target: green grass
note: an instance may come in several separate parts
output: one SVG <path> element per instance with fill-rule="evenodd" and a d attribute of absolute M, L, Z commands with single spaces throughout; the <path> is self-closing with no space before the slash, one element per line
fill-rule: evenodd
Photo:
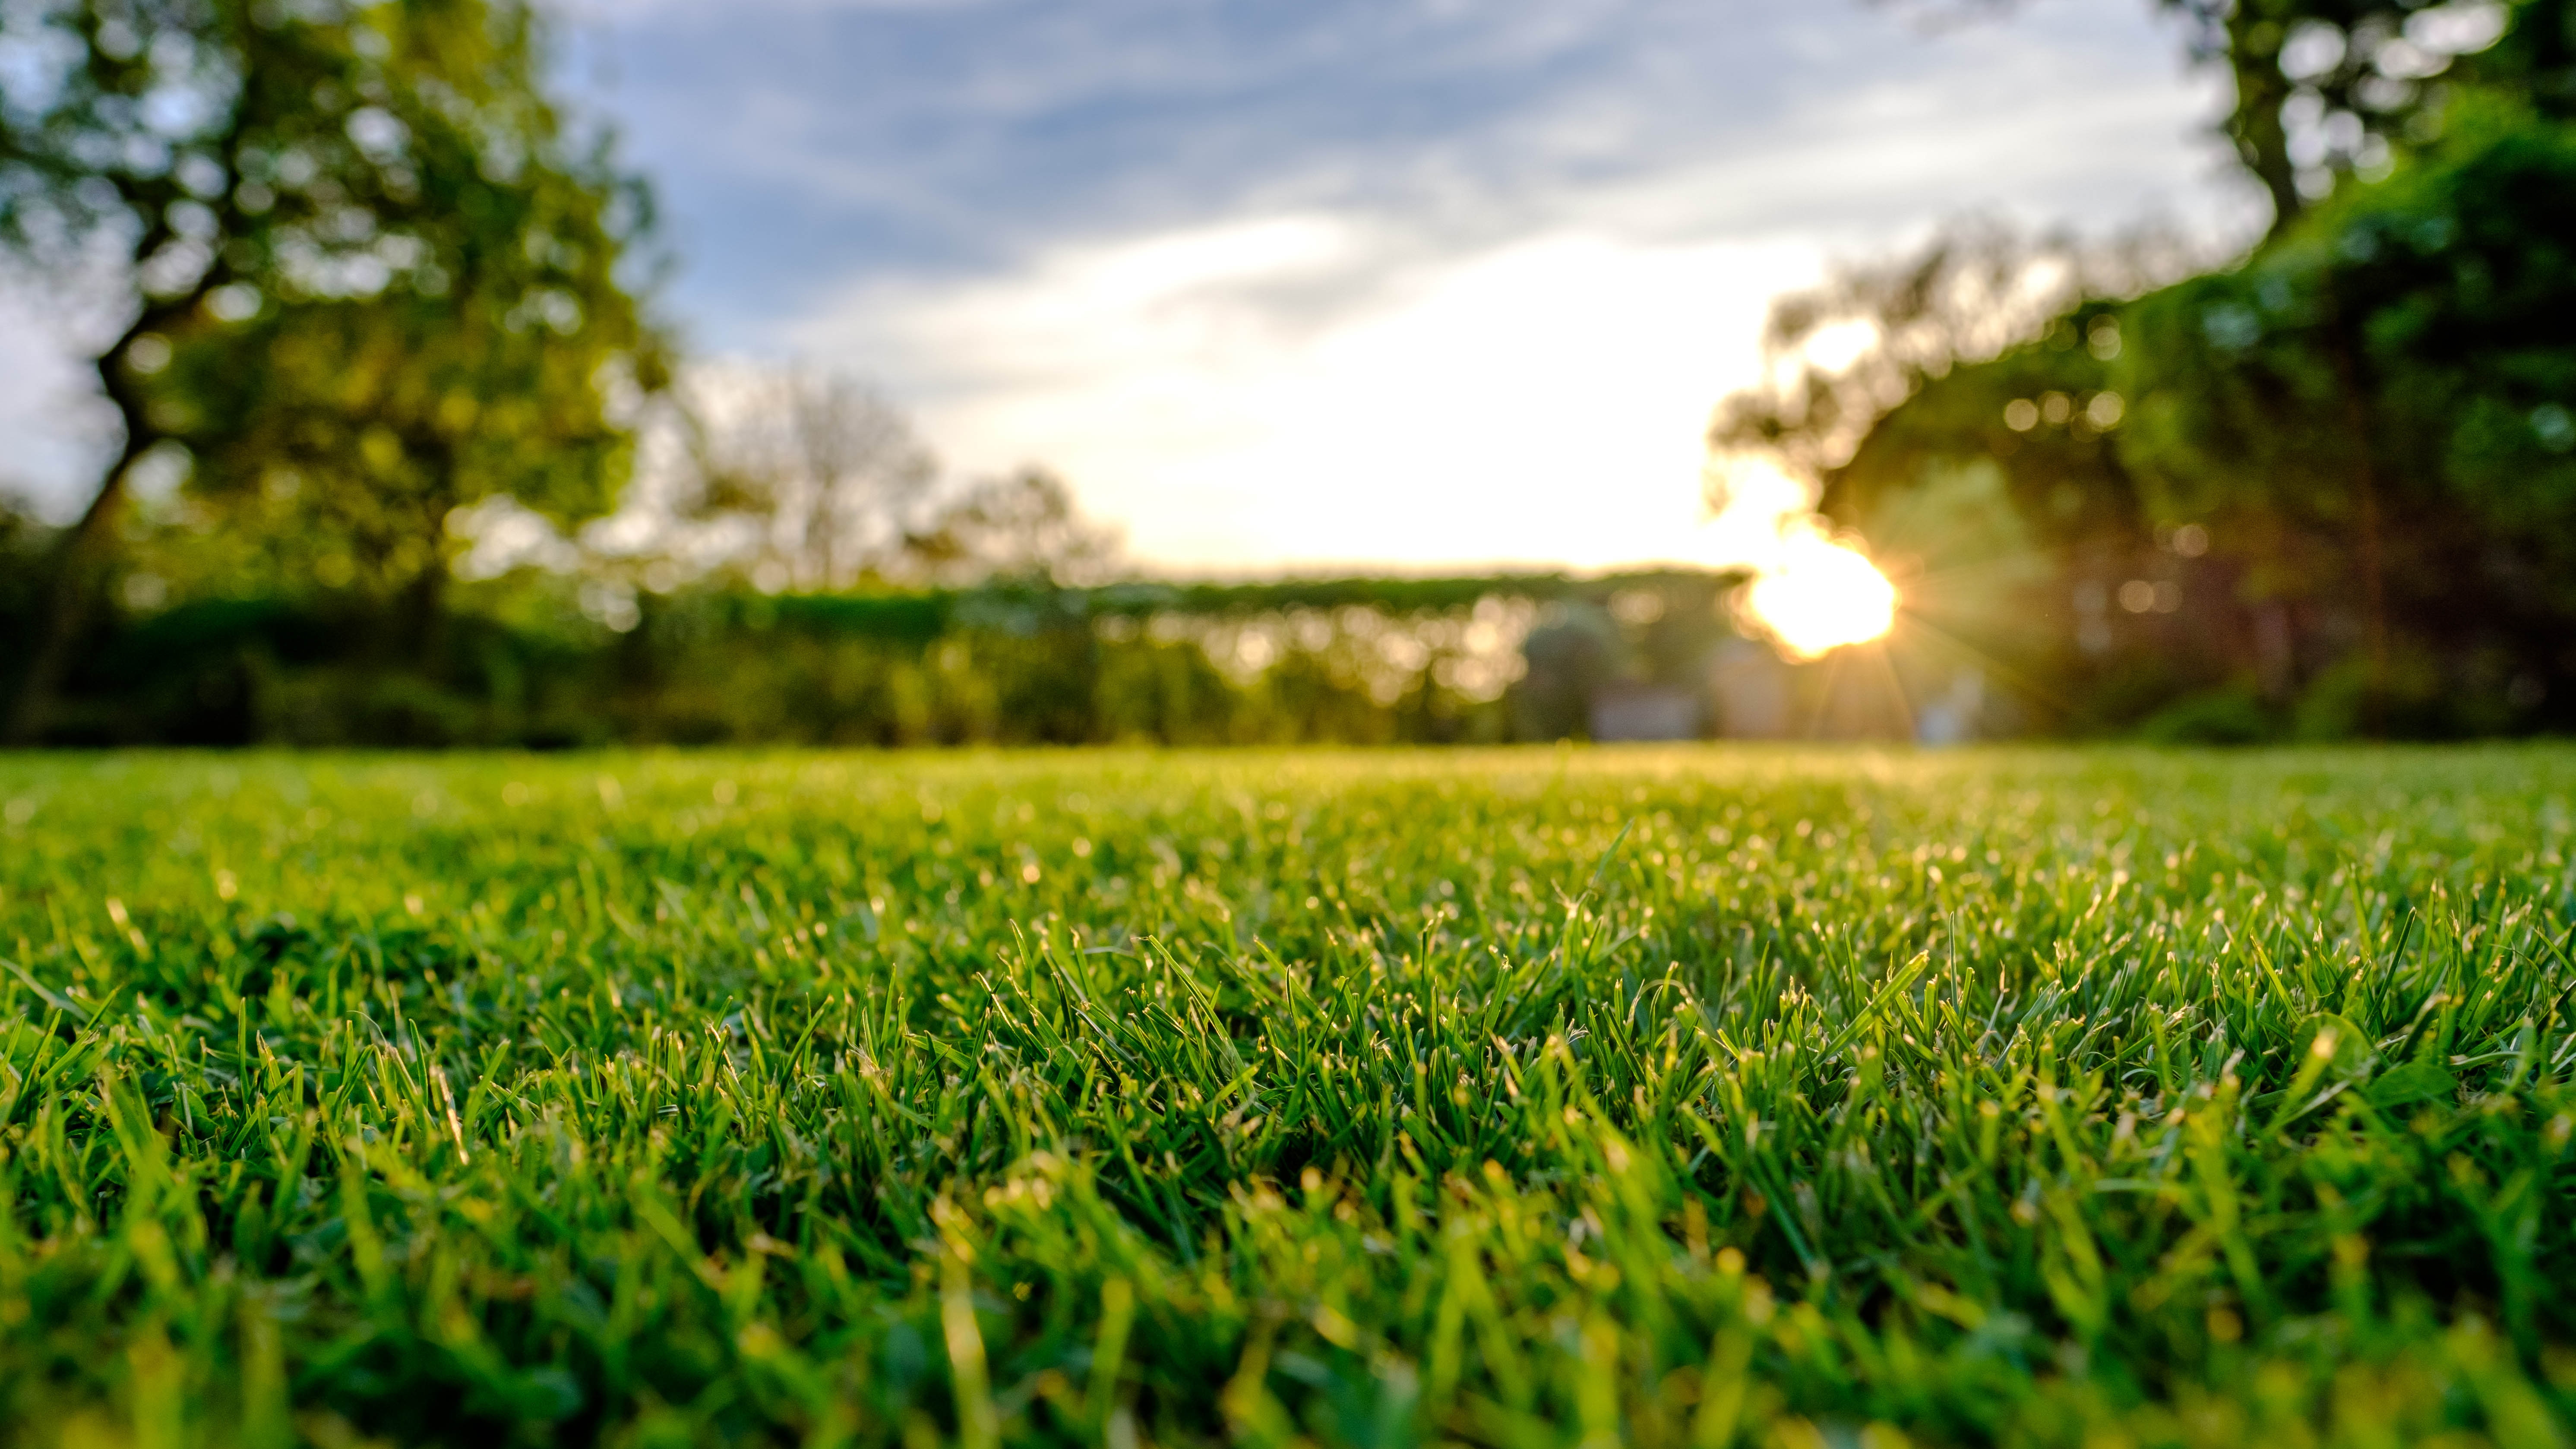
<path fill-rule="evenodd" d="M 2574 751 L 2328 754 L 1623 752 L 499 758 L 0 758 L 0 1437 L 23 1442 L 683 1441 L 1824 1444 L 2557 1444 L 2576 1423 Z"/>

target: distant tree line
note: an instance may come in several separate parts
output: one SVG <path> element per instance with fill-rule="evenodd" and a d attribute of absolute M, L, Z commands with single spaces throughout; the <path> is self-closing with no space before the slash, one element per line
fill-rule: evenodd
<path fill-rule="evenodd" d="M 387 669 L 373 642 L 378 623 L 346 601 L 315 593 L 204 597 L 146 607 L 112 599 L 92 615 L 58 693 L 45 739 L 58 745 L 362 745 L 556 748 L 614 743 L 835 745 L 1457 743 L 1558 739 L 1587 733 L 1592 695 L 1606 685 L 1654 686 L 1705 699 L 1709 657 L 1732 637 L 1721 603 L 1732 576 L 1683 571 L 1572 578 L 1550 574 L 1424 579 L 1339 578 L 1250 585 L 1115 583 L 1081 588 L 1032 573 L 965 586 L 770 594 L 719 579 L 600 603 L 592 580 L 537 569 L 453 587 L 435 656 Z M 14 627 L 25 601 L 0 595 L 0 627 Z"/>

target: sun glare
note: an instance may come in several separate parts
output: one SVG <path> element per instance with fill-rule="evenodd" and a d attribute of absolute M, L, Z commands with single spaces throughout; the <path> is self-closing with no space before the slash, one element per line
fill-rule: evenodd
<path fill-rule="evenodd" d="M 1860 549 L 1835 537 L 1831 521 L 1814 510 L 1815 490 L 1765 459 L 1740 457 L 1712 458 L 1707 483 L 1714 510 L 1693 552 L 1711 567 L 1744 570 L 1752 579 L 1736 597 L 1742 621 L 1771 635 L 1783 651 L 1801 659 L 1815 659 L 1837 648 L 1875 640 L 1891 630 L 1899 601 L 1897 590 Z"/>
<path fill-rule="evenodd" d="M 1777 554 L 1744 590 L 1745 610 L 1777 639 L 1783 648 L 1801 658 L 1817 658 L 1833 649 L 1878 639 L 1892 628 L 1898 599 L 1895 588 L 1862 553 L 1819 532 L 1800 530 L 1782 538 Z"/>

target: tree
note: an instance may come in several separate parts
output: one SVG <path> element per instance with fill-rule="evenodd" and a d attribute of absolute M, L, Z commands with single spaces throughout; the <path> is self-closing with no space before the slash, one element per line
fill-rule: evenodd
<path fill-rule="evenodd" d="M 1838 267 L 1822 285 L 1777 299 L 1765 326 L 1765 379 L 1721 401 L 1711 426 L 1709 444 L 1719 456 L 1757 454 L 1816 489 L 1828 511 L 1865 510 L 1875 498 L 1913 484 L 1925 459 L 2052 454 L 2062 442 L 2089 456 L 2101 431 L 2082 418 L 2052 417 L 2050 429 L 2006 426 L 2003 406 L 2015 398 L 2038 402 L 2053 392 L 2081 402 L 2103 387 L 2102 366 L 2119 348 L 2113 301 L 2202 270 L 2213 260 L 2200 247 L 2161 230 L 2145 227 L 2108 243 L 2089 245 L 2063 234 L 2033 236 L 1999 224 L 1974 220 L 1950 225 L 1912 253 Z M 2050 491 L 2083 456 L 2049 457 L 2043 468 L 2019 470 L 2025 496 Z"/>
<path fill-rule="evenodd" d="M 1948 226 L 1917 251 L 1886 260 L 1840 265 L 1822 285 L 1776 299 L 1765 324 L 1765 380 L 1722 401 L 1711 427 L 1710 444 L 1719 451 L 1765 453 L 1802 480 L 1819 484 L 1848 463 L 1880 419 L 1926 384 L 1959 366 L 1990 359 L 2039 334 L 2081 298 L 2116 289 L 2143 266 L 2111 249 L 2088 249 L 2064 235 L 2033 237 L 1993 222 L 1969 221 Z"/>
<path fill-rule="evenodd" d="M 905 540 L 906 551 L 917 565 L 942 582 L 995 579 L 1055 584 L 1097 583 L 1118 565 L 1119 541 L 1115 530 L 1084 519 L 1066 481 L 1044 468 L 1030 467 L 973 484 L 941 506 L 927 524 Z"/>
<path fill-rule="evenodd" d="M 263 511 L 284 546 L 346 560 L 348 582 L 373 599 L 402 599 L 386 642 L 397 656 L 419 661 L 429 646 L 453 549 L 447 524 L 461 510 L 501 495 L 563 527 L 607 510 L 625 476 L 634 396 L 664 385 L 664 350 L 624 277 L 652 216 L 647 193 L 613 166 L 603 143 L 578 150 L 542 89 L 543 46 L 528 9 L 483 3 L 374 8 L 367 16 L 382 60 L 376 150 L 410 174 L 401 239 L 387 265 L 284 275 L 276 300 L 245 324 L 205 329 L 181 346 L 166 389 L 173 429 L 198 458 L 191 493 L 228 511 Z M 346 231 L 383 225 L 342 214 Z"/>
<path fill-rule="evenodd" d="M 2222 129 L 2273 203 L 2276 236 L 2334 190 L 2339 176 L 2385 176 L 2399 151 L 2436 139 L 2461 87 L 2506 85 L 2562 95 L 2562 104 L 2576 104 L 2562 82 L 2576 71 L 2567 0 L 2453 0 L 2433 6 L 2399 0 L 2158 0 L 2162 7 L 2185 16 L 2195 57 L 2227 64 L 2234 85 L 2234 101 Z"/>
<path fill-rule="evenodd" d="M 687 438 L 687 475 L 677 509 L 687 521 L 737 529 L 752 577 L 771 588 L 844 589 L 868 574 L 886 572 L 901 556 L 913 515 L 937 475 L 937 464 L 904 415 L 875 391 L 849 377 L 803 370 L 703 369 L 681 388 L 681 423 Z"/>
<path fill-rule="evenodd" d="M 649 215 L 598 154 L 575 155 L 541 89 L 543 57 L 533 16 L 521 0 L 419 0 L 398 6 L 342 0 L 35 0 L 0 10 L 13 51 L 38 63 L 0 107 L 0 238 L 21 262 L 69 276 L 111 253 L 125 320 L 92 361 L 123 432 L 91 502 L 54 551 L 42 624 L 21 676 L 9 734 L 33 739 L 103 574 L 138 462 L 163 443 L 186 443 L 197 460 L 189 488 L 208 503 L 338 532 L 379 580 L 417 583 L 432 610 L 447 511 L 491 491 L 524 492 L 534 506 L 571 517 L 604 504 L 620 439 L 607 418 L 609 360 L 630 357 L 629 381 L 650 384 L 654 352 L 617 273 L 626 248 Z"/>
<path fill-rule="evenodd" d="M 359 58 L 336 30 L 295 20 L 254 25 L 248 5 L 207 0 L 93 0 L 0 8 L 0 38 L 31 61 L 29 78 L 0 92 L 0 241 L 16 259 L 70 283 L 108 258 L 123 300 L 121 324 L 91 358 L 102 391 L 117 413 L 123 433 L 88 506 L 52 551 L 38 621 L 5 733 L 18 742 L 33 738 L 80 626 L 137 463 L 165 436 L 147 400 L 147 381 L 169 358 L 168 333 L 208 311 L 227 317 L 256 305 L 256 283 L 286 235 L 329 239 L 321 224 L 332 200 L 304 186 L 283 193 L 251 173 L 251 158 L 298 157 L 313 179 L 354 173 L 367 163 L 361 147 L 315 100 L 346 95 Z"/>
<path fill-rule="evenodd" d="M 2542 126 L 2576 116 L 2576 7 L 2567 0 L 2457 0 L 2431 7 L 2383 0 L 2163 0 L 2193 18 L 2199 52 L 2226 56 L 2235 80 L 2236 101 L 2226 128 L 2241 158 L 2275 203 L 2272 229 L 2251 270 L 2270 270 L 2273 291 L 2292 285 L 2276 265 L 2300 253 L 2306 215 L 2340 195 L 2344 175 L 2377 182 L 2398 170 L 2406 155 L 2441 150 L 2459 115 L 2488 112 L 2498 96 Z M 2265 572 L 2285 582 L 2291 575 L 2332 576 L 2348 559 L 2361 603 L 2370 701 L 2387 696 L 2391 665 L 2388 494 L 2409 464 L 2386 456 L 2365 359 L 2370 303 L 2339 282 L 2305 296 L 2313 317 L 2299 359 L 2260 377 L 2232 369 L 2277 404 L 2288 386 L 2299 396 L 2298 451 L 2279 476 L 2311 479 L 2307 507 L 2260 510 Z M 2404 551 L 2442 553 L 2422 532 L 2407 533 Z M 2331 516 L 2345 542 L 2325 542 L 2318 529 Z M 2161 431 L 2170 456 L 2180 436 L 2169 426 Z M 2166 354 L 2144 348 L 2142 363 L 2165 362 Z M 2177 393 L 2168 388 L 2159 407 L 2170 413 Z M 2257 316 L 2224 302 L 2220 314 Z"/>
<path fill-rule="evenodd" d="M 2244 266 L 2149 295 L 2129 309 L 2128 327 L 2141 345 L 2119 372 L 2136 412 L 2121 449 L 2155 517 L 2198 524 L 2268 564 L 2273 591 L 2319 599 L 2360 598 L 2368 609 L 2373 694 L 2385 692 L 2388 650 L 2411 645 L 2455 662 L 2486 655 L 2485 669 L 2527 696 L 2571 672 L 2560 645 L 2576 609 L 2576 363 L 2564 318 L 2575 313 L 2576 125 L 2539 121 L 2519 102 L 2489 97 L 2462 105 L 2445 138 L 2382 183 L 2335 197 Z"/>

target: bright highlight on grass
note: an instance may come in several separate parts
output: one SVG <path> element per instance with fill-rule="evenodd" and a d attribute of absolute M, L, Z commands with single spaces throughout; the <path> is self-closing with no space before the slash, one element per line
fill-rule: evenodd
<path fill-rule="evenodd" d="M 1813 659 L 1834 649 L 1881 638 L 1892 626 L 1899 597 L 1894 587 L 1864 554 L 1817 531 L 1801 529 L 1783 537 L 1773 564 L 1745 588 L 1744 609 L 1773 635 L 1784 649 L 1800 658 Z"/>

